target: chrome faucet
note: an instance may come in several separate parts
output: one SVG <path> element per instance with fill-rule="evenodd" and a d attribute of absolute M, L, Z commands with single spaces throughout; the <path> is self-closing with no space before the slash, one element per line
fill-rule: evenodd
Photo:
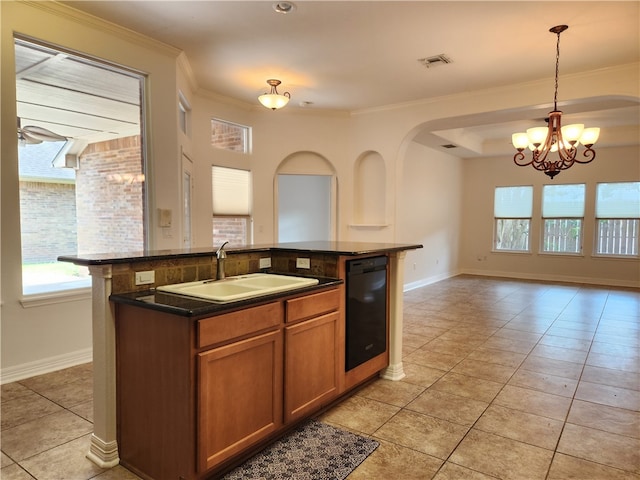
<path fill-rule="evenodd" d="M 216 251 L 217 267 L 216 280 L 220 280 L 225 278 L 225 273 L 224 266 L 225 260 L 227 256 L 224 250 L 224 246 L 230 242 L 226 241 L 219 247 L 220 248 Z"/>

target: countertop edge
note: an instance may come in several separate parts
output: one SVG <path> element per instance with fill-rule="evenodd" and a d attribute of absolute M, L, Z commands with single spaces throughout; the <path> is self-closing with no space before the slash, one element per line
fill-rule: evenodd
<path fill-rule="evenodd" d="M 422 244 L 400 244 L 353 242 L 298 242 L 300 243 L 265 245 L 256 245 L 225 248 L 227 254 L 257 253 L 264 252 L 305 252 L 319 254 L 327 254 L 351 256 L 356 256 L 380 253 L 390 253 L 423 248 Z M 83 266 L 95 266 L 167 260 L 179 258 L 191 258 L 215 256 L 215 249 L 160 250 L 145 252 L 132 252 L 116 254 L 61 255 L 57 257 L 58 261 L 71 263 Z"/>

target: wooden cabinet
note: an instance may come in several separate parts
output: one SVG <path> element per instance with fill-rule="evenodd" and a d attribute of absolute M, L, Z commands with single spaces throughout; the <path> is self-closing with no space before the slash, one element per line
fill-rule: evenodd
<path fill-rule="evenodd" d="M 301 418 L 335 398 L 338 393 L 338 372 L 336 358 L 336 337 L 338 318 L 338 314 L 334 312 L 306 321 L 285 328 L 285 342 L 286 346 L 285 361 L 285 422 L 290 422 Z"/>
<path fill-rule="evenodd" d="M 285 330 L 285 353 L 284 422 L 292 422 L 305 416 L 336 398 L 339 392 L 339 362 L 340 356 L 339 313 L 340 297 L 339 290 L 337 289 L 286 301 L 287 323 Z"/>
<path fill-rule="evenodd" d="M 204 471 L 241 452 L 245 449 L 278 429 L 282 424 L 282 332 L 278 330 L 209 350 L 198 354 L 198 471 Z"/>
<path fill-rule="evenodd" d="M 278 301 L 200 320 L 196 324 L 198 348 L 210 348 L 197 354 L 197 385 L 198 471 L 203 472 L 234 456 L 278 429 L 282 424 L 283 352 L 283 337 L 281 327 L 284 320 L 283 301 Z"/>
<path fill-rule="evenodd" d="M 344 288 L 340 285 L 304 295 L 290 295 L 271 302 L 208 317 L 190 318 L 124 303 L 116 305 L 118 443 L 121 463 L 143 478 L 158 480 L 202 480 L 231 465 L 249 450 L 273 438 L 289 424 L 310 416 L 344 392 Z"/>

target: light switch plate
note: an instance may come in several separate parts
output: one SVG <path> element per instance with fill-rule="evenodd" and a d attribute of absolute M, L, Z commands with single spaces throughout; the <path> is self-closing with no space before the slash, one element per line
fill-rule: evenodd
<path fill-rule="evenodd" d="M 310 269 L 310 259 L 308 258 L 297 258 L 296 261 L 296 268 L 305 269 Z"/>
<path fill-rule="evenodd" d="M 172 225 L 172 210 L 170 209 L 158 209 L 159 215 L 159 226 L 164 228 L 171 227 Z"/>
<path fill-rule="evenodd" d="M 267 258 L 260 258 L 259 261 L 259 268 L 261 269 L 270 268 L 271 266 L 271 258 L 269 257 Z"/>
<path fill-rule="evenodd" d="M 140 285 L 153 284 L 155 281 L 155 271 L 143 271 L 135 273 L 135 284 Z"/>

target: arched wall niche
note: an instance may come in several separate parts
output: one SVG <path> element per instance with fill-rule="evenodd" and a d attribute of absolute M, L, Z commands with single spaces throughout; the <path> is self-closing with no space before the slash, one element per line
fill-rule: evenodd
<path fill-rule="evenodd" d="M 337 198 L 337 173 L 332 163 L 322 155 L 308 151 L 300 151 L 289 155 L 278 165 L 274 177 L 274 224 L 278 241 L 336 240 L 338 211 Z"/>
<path fill-rule="evenodd" d="M 278 166 L 276 170 L 276 174 L 283 174 L 336 175 L 336 171 L 332 163 L 323 156 L 317 153 L 309 151 L 299 151 L 291 154 L 284 158 Z"/>
<path fill-rule="evenodd" d="M 372 151 L 367 151 L 360 155 L 354 165 L 353 212 L 353 224 L 363 226 L 370 225 L 372 226 L 377 225 L 381 226 L 387 224 L 386 199 L 387 195 L 386 178 L 386 169 L 384 160 L 378 152 Z"/>

